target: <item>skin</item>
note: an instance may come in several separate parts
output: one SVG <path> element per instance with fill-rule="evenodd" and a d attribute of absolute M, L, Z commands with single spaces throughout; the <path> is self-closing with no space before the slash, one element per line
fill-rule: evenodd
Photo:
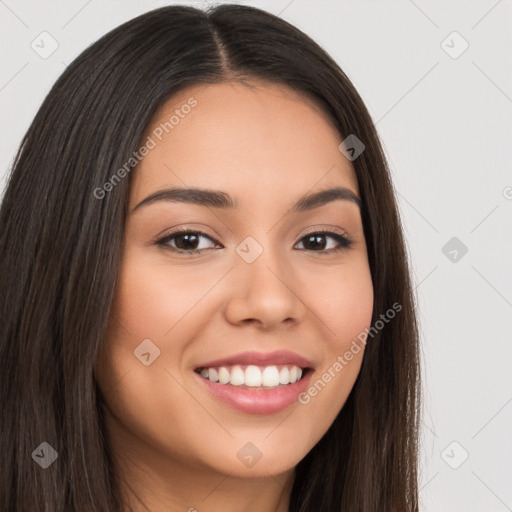
<path fill-rule="evenodd" d="M 133 172 L 120 273 L 104 348 L 98 359 L 96 374 L 107 404 L 106 423 L 108 440 L 120 471 L 125 499 L 134 511 L 235 512 L 287 511 L 295 466 L 324 435 L 343 406 L 359 373 L 364 348 L 306 405 L 297 402 L 280 412 L 266 415 L 249 414 L 226 407 L 197 382 L 192 370 L 198 364 L 248 350 L 270 352 L 279 349 L 291 350 L 314 362 L 313 383 L 344 354 L 359 334 L 370 326 L 373 304 L 373 290 L 359 206 L 353 202 L 341 199 L 302 213 L 286 213 L 301 196 L 336 186 L 348 188 L 360 198 L 354 167 L 337 149 L 343 139 L 323 112 L 308 99 L 285 86 L 253 81 L 250 87 L 237 83 L 190 86 L 172 97 L 156 112 L 143 140 L 193 96 L 199 103 L 152 149 Z M 240 203 L 235 211 L 162 200 L 131 210 L 152 192 L 172 187 L 197 187 L 224 191 Z M 179 226 L 199 230 L 213 239 L 201 238 L 196 248 L 204 249 L 199 254 L 177 253 L 153 243 Z M 327 251 L 340 245 L 327 235 L 319 240 L 325 245 L 311 249 L 304 236 L 325 229 L 346 235 L 353 241 L 351 247 L 336 253 Z M 143 339 L 149 339 L 162 351 L 152 364 L 146 367 L 133 354 Z M 250 265 L 234 250 L 249 235 L 263 248 L 263 253 Z M 240 462 L 236 452 L 249 441 L 263 454 L 251 469 Z M 175 249 L 183 239 L 174 239 L 166 244 Z"/>

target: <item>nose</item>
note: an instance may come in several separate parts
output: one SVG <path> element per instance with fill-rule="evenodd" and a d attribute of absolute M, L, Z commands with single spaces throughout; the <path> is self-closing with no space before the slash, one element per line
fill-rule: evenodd
<path fill-rule="evenodd" d="M 254 324 L 261 330 L 267 331 L 302 321 L 307 308 L 304 302 L 305 289 L 300 288 L 298 277 L 291 266 L 286 264 L 283 256 L 265 248 L 262 254 L 251 264 L 236 256 L 235 267 L 230 274 L 229 298 L 225 311 L 226 320 L 235 325 Z"/>

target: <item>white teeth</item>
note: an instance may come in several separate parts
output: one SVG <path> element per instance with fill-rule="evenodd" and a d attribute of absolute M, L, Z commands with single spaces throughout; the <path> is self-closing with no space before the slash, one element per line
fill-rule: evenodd
<path fill-rule="evenodd" d="M 224 384 L 226 384 L 230 382 L 230 374 L 228 370 L 224 367 L 220 367 L 218 373 L 219 383 Z"/>
<path fill-rule="evenodd" d="M 245 384 L 245 374 L 241 367 L 237 365 L 232 368 L 230 378 L 230 384 L 236 386 L 242 385 Z"/>
<path fill-rule="evenodd" d="M 279 385 L 279 372 L 276 366 L 269 366 L 264 369 L 262 376 L 262 385 L 267 387 L 271 387 Z"/>
<path fill-rule="evenodd" d="M 261 386 L 262 375 L 260 370 L 257 366 L 249 365 L 245 371 L 245 385 L 253 387 L 257 387 Z"/>
<path fill-rule="evenodd" d="M 292 365 L 288 366 L 280 366 L 273 365 L 265 367 L 259 367 L 255 365 L 248 365 L 244 371 L 240 365 L 235 365 L 231 367 L 207 368 L 201 369 L 200 374 L 203 378 L 207 379 L 213 382 L 218 382 L 224 385 L 229 384 L 234 386 L 261 387 L 273 388 L 280 385 L 285 385 L 294 383 L 301 379 L 303 371 L 300 367 Z"/>

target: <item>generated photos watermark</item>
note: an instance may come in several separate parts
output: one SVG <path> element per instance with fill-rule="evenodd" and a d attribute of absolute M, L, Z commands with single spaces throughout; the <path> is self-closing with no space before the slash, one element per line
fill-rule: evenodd
<path fill-rule="evenodd" d="M 124 178 L 129 174 L 132 169 L 148 155 L 150 151 L 156 147 L 163 139 L 165 135 L 170 133 L 198 104 L 197 98 L 192 97 L 180 107 L 174 110 L 174 114 L 170 116 L 169 120 L 161 123 L 157 127 L 152 130 L 151 135 L 148 136 L 144 144 L 128 158 L 121 168 L 119 168 L 103 186 L 95 188 L 93 192 L 94 197 L 101 200 Z"/>
<path fill-rule="evenodd" d="M 345 351 L 343 355 L 339 355 L 334 363 L 305 391 L 299 394 L 298 401 L 302 404 L 307 405 L 311 400 L 311 398 L 317 396 L 319 392 L 325 388 L 327 384 L 341 372 L 348 363 L 363 349 L 358 343 L 358 341 L 365 346 L 368 336 L 372 338 L 390 322 L 402 308 L 401 304 L 395 302 L 385 313 L 380 315 L 380 319 L 375 322 L 369 329 L 365 328 L 352 342 L 349 349 Z"/>

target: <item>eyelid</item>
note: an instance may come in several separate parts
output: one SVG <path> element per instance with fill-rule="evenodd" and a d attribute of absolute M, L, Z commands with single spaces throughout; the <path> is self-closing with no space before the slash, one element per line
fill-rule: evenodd
<path fill-rule="evenodd" d="M 350 240 L 348 233 L 335 226 L 327 225 L 317 225 L 310 228 L 304 233 L 300 233 L 296 236 L 300 236 L 299 240 L 311 233 L 320 233 L 333 232 L 342 236 Z"/>

